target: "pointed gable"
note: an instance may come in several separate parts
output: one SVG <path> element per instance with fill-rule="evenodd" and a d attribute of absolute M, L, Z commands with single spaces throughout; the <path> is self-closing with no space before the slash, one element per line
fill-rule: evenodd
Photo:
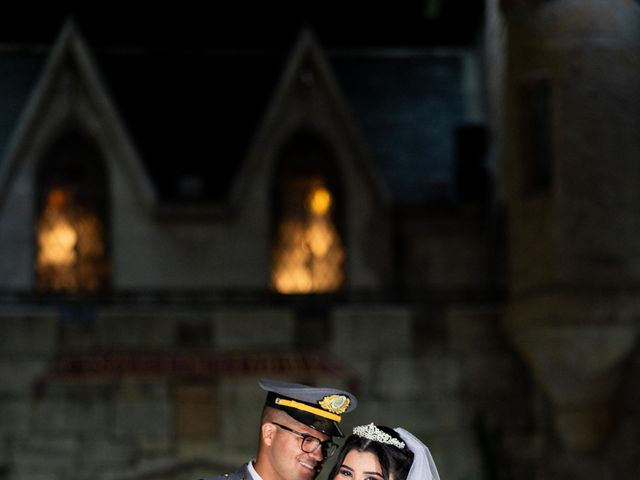
<path fill-rule="evenodd" d="M 376 163 L 327 60 L 324 53 L 309 30 L 302 32 L 291 54 L 254 138 L 231 195 L 229 203 L 240 211 L 252 212 L 255 218 L 271 219 L 264 238 L 271 238 L 270 233 L 284 224 L 278 214 L 278 199 L 289 190 L 281 184 L 288 178 L 282 171 L 281 166 L 291 160 L 292 150 L 297 169 L 305 171 L 304 175 L 318 176 L 335 186 L 329 189 L 336 200 L 333 204 L 340 238 L 344 240 L 345 263 L 343 288 L 375 288 L 389 278 L 389 225 L 390 195 Z M 273 248 L 272 255 L 276 259 L 278 250 Z M 299 204 L 292 195 L 289 201 Z"/>
<path fill-rule="evenodd" d="M 33 90 L 6 147 L 5 155 L 0 164 L 0 204 L 4 201 L 16 174 L 23 168 L 33 171 L 38 160 L 50 145 L 64 132 L 70 130 L 80 131 L 95 142 L 113 173 L 119 171 L 141 203 L 148 207 L 155 203 L 155 193 L 136 151 L 134 144 L 125 127 L 97 68 L 93 58 L 74 22 L 69 19 L 64 26 L 53 48 L 42 73 Z"/>
<path fill-rule="evenodd" d="M 362 180 L 373 197 L 385 204 L 389 201 L 389 192 L 351 110 L 321 47 L 310 30 L 305 28 L 301 33 L 286 65 L 256 134 L 232 194 L 232 201 L 236 202 L 245 194 L 257 175 L 263 175 L 265 167 L 269 170 L 279 150 L 293 135 L 302 130 L 311 131 L 333 148 L 340 169 L 345 176 L 353 178 L 357 182 Z"/>

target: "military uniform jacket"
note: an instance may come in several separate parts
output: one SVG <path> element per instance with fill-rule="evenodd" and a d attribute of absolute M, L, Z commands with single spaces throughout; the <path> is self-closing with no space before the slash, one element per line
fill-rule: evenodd
<path fill-rule="evenodd" d="M 235 472 L 213 477 L 209 477 L 202 480 L 254 480 L 250 473 L 247 467 L 248 464 L 245 464 L 237 470 Z"/>

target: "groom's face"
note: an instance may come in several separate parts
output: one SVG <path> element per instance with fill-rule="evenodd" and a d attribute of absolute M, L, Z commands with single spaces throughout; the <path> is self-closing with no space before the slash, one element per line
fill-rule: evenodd
<path fill-rule="evenodd" d="M 322 441 L 327 441 L 330 437 L 308 426 L 291 419 L 282 425 L 295 431 L 295 433 L 273 424 L 271 443 L 269 450 L 270 463 L 277 478 L 272 480 L 312 480 L 319 474 L 325 459 L 322 452 L 322 448 L 317 448 L 313 453 L 304 452 L 301 447 L 303 438 L 298 434 L 313 436 Z"/>

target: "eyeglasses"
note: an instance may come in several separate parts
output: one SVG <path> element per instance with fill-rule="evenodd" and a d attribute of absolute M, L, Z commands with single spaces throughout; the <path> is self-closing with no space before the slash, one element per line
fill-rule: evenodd
<path fill-rule="evenodd" d="M 316 451 L 318 447 L 322 447 L 322 453 L 325 458 L 334 454 L 338 447 L 339 446 L 330 440 L 322 441 L 314 436 L 299 432 L 281 424 L 272 421 L 271 423 L 302 438 L 301 445 L 302 451 L 306 453 L 312 453 Z"/>

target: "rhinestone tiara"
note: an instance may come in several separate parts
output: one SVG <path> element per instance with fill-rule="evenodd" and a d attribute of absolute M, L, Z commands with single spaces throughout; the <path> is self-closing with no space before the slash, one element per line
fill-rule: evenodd
<path fill-rule="evenodd" d="M 370 424 L 359 426 L 353 428 L 353 434 L 358 436 L 364 438 L 381 443 L 391 445 L 401 449 L 405 449 L 405 443 L 384 432 L 377 427 L 376 427 L 373 422 Z"/>

